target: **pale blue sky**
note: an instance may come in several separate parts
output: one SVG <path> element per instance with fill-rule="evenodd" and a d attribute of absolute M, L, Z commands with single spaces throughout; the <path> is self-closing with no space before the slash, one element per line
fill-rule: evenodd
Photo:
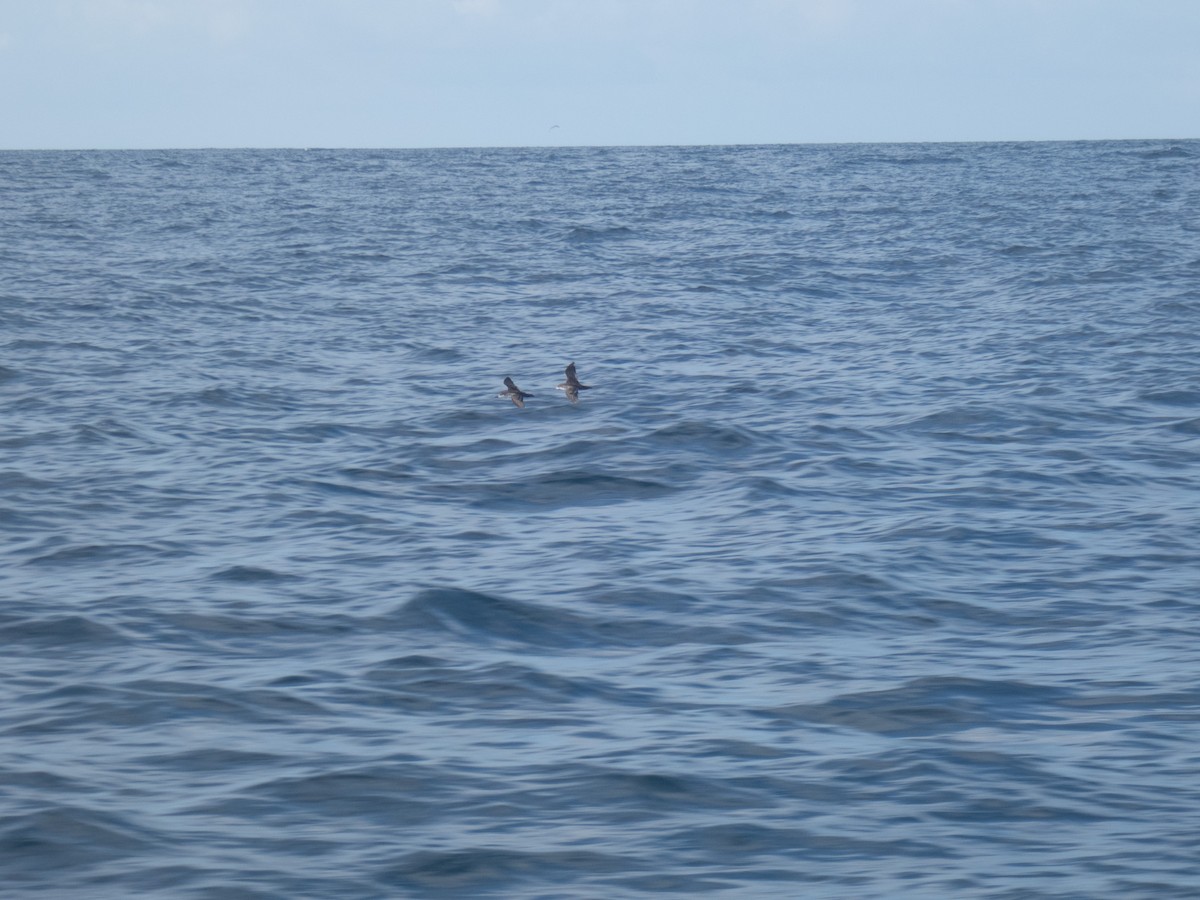
<path fill-rule="evenodd" d="M 860 141 L 1014 140 L 1200 137 L 1200 0 L 0 0 L 0 148 L 357 147 L 788 143 Z"/>

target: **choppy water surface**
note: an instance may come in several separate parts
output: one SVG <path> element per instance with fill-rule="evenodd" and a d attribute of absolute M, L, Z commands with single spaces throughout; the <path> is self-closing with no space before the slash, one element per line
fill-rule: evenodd
<path fill-rule="evenodd" d="M 1200 143 L 1124 143 L 369 152 L 0 153 L 0 547 L 0 797 L 0 890 L 28 898 L 744 897 L 1193 897 L 1200 888 L 1200 488 Z M 591 388 L 574 407 L 554 388 L 570 360 Z M 533 395 L 523 410 L 495 397 L 506 374 Z"/>

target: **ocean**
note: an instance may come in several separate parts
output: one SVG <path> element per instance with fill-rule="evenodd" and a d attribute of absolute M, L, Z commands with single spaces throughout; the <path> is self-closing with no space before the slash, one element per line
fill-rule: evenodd
<path fill-rule="evenodd" d="M 639 898 L 1195 898 L 1200 880 L 1200 141 L 535 149 L 0 152 L 0 696 L 0 896 L 19 898 Z M 574 405 L 556 387 L 573 361 L 586 389 Z M 508 376 L 529 396 L 523 409 L 498 396 Z"/>

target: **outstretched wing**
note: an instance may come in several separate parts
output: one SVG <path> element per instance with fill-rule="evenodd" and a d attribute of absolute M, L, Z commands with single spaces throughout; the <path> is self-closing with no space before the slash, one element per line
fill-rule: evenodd
<path fill-rule="evenodd" d="M 566 379 L 569 384 L 573 384 L 578 383 L 575 364 L 572 362 L 566 367 L 565 371 Z"/>
<path fill-rule="evenodd" d="M 510 376 L 506 376 L 504 380 L 505 386 L 510 390 L 518 390 L 518 389 Z"/>

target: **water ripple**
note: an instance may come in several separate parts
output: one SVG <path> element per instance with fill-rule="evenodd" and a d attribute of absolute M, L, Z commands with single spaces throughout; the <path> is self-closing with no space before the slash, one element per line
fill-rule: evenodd
<path fill-rule="evenodd" d="M 7 415 L 0 441 L 0 668 L 7 699 L 0 713 L 0 877 L 21 898 L 594 897 L 1193 897 L 1199 875 L 1196 529 L 1200 451 L 1196 142 L 377 151 L 173 151 L 0 153 L 0 387 Z M 555 388 L 572 360 L 590 389 L 573 405 Z M 508 375 L 533 395 L 522 409 L 494 396 Z"/>

